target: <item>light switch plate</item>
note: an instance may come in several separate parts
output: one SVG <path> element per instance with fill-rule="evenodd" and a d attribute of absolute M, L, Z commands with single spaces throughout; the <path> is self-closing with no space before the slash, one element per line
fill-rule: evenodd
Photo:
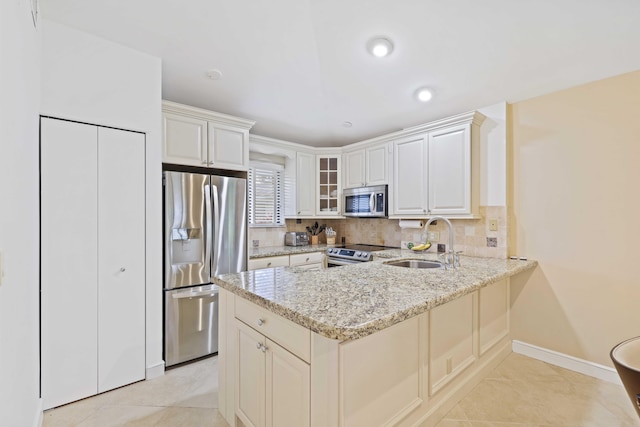
<path fill-rule="evenodd" d="M 489 231 L 498 231 L 498 220 L 496 219 L 490 219 L 489 222 Z"/>

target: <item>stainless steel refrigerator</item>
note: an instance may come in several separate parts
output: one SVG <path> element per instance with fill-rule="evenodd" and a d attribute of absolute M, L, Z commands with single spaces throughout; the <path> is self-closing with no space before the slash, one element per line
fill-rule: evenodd
<path fill-rule="evenodd" d="M 247 184 L 244 178 L 181 172 L 165 171 L 163 179 L 164 193 L 164 263 L 165 272 L 164 295 L 164 349 L 166 367 L 218 352 L 218 287 L 212 284 L 211 278 L 216 275 L 247 270 Z"/>

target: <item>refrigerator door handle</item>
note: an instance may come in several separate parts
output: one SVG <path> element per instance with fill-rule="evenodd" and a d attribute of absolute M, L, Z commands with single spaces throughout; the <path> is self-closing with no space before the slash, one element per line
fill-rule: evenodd
<path fill-rule="evenodd" d="M 211 254 L 213 232 L 212 223 L 212 215 L 211 190 L 209 185 L 205 185 L 204 190 L 205 204 L 204 202 L 205 210 L 206 231 L 205 236 L 205 265 L 211 266 L 212 252 Z M 211 271 L 209 268 L 209 275 L 211 275 Z"/>
<path fill-rule="evenodd" d="M 188 292 L 176 293 L 172 294 L 172 298 L 177 299 L 189 298 L 200 297 L 213 297 L 217 296 L 219 292 L 218 291 L 214 291 L 208 290 L 209 291 L 195 292 Z"/>
<path fill-rule="evenodd" d="M 213 229 L 211 234 L 215 250 L 213 256 L 212 268 L 211 277 L 216 276 L 218 272 L 218 258 L 221 251 L 221 245 L 220 238 L 221 234 L 219 231 L 220 223 L 219 200 L 218 186 L 212 184 L 213 196 L 213 204 L 214 220 Z"/>

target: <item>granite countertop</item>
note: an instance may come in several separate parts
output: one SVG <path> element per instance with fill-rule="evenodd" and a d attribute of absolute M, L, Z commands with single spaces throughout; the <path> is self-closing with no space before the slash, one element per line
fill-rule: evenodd
<path fill-rule="evenodd" d="M 336 245 L 317 244 L 319 245 L 293 246 L 279 246 L 253 247 L 249 248 L 248 255 L 249 259 L 254 259 L 267 257 L 287 255 L 304 253 L 321 252 L 325 252 L 328 247 L 333 247 Z"/>
<path fill-rule="evenodd" d="M 278 267 L 224 275 L 213 278 L 217 285 L 328 338 L 342 341 L 360 338 L 381 330 L 507 277 L 535 268 L 537 261 L 467 257 L 461 256 L 461 267 L 455 270 L 433 269 L 412 269 L 385 265 L 385 260 L 406 258 L 436 260 L 436 253 L 417 254 L 411 251 L 398 249 L 375 252 L 374 261 L 314 271 L 303 270 L 295 267 Z"/>

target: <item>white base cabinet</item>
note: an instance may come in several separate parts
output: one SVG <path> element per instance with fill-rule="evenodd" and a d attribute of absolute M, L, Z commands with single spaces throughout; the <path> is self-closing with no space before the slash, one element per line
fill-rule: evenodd
<path fill-rule="evenodd" d="M 274 314 L 245 300 L 237 299 L 234 305 L 233 329 L 229 331 L 235 335 L 237 361 L 235 375 L 231 374 L 236 379 L 235 396 L 235 414 L 245 427 L 306 427 L 310 425 L 310 336 L 309 330 Z M 221 301 L 229 301 L 228 297 L 223 297 Z"/>
<path fill-rule="evenodd" d="M 219 362 L 220 376 L 220 412 L 232 427 L 239 425 L 238 420 L 247 426 L 305 426 L 308 414 L 311 427 L 417 426 L 433 426 L 461 399 L 512 351 L 509 336 L 509 279 L 504 279 L 361 339 L 342 342 L 325 338 L 315 333 L 304 334 L 304 328 L 221 288 L 221 350 Z"/>
<path fill-rule="evenodd" d="M 325 256 L 324 252 L 313 252 L 309 253 L 303 253 L 287 255 L 250 259 L 248 262 L 248 270 L 254 270 L 274 267 L 287 266 L 293 266 L 305 269 L 314 270 L 318 270 L 322 268 L 325 263 L 326 256 Z"/>
<path fill-rule="evenodd" d="M 145 186 L 145 138 L 143 134 L 47 118 L 41 118 L 41 308 L 42 349 L 41 360 L 43 406 L 47 409 L 144 379 L 145 375 Z"/>

